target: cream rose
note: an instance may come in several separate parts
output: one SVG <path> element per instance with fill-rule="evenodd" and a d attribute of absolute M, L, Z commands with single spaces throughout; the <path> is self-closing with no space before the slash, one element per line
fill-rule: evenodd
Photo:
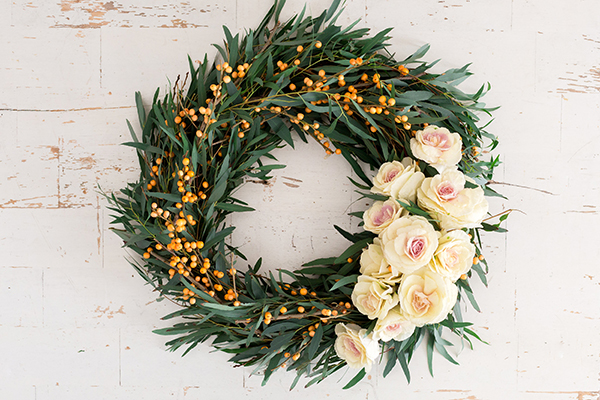
<path fill-rule="evenodd" d="M 394 221 L 400 217 L 404 210 L 395 199 L 390 199 L 384 202 L 382 201 L 376 201 L 371 208 L 365 211 L 363 215 L 364 227 L 365 230 L 378 234 L 382 232 L 386 228 Z"/>
<path fill-rule="evenodd" d="M 473 188 L 464 188 L 466 180 L 464 174 L 455 168 L 445 169 L 442 173 L 430 178 L 426 178 L 417 192 L 418 205 L 425 210 L 434 218 L 439 221 L 441 228 L 447 230 L 465 228 L 473 228 L 479 226 L 488 209 L 488 204 L 481 187 Z"/>
<path fill-rule="evenodd" d="M 378 320 L 374 329 L 375 336 L 385 342 L 392 340 L 401 341 L 407 339 L 414 333 L 415 325 L 406 318 L 403 314 L 401 309 L 398 305 L 389 311 L 385 318 Z"/>
<path fill-rule="evenodd" d="M 385 316 L 389 310 L 398 304 L 398 297 L 392 286 L 383 281 L 367 275 L 360 275 L 351 296 L 353 303 L 360 313 L 366 315 L 369 319 L 373 319 Z"/>
<path fill-rule="evenodd" d="M 373 244 L 371 244 L 365 249 L 361 255 L 360 262 L 361 267 L 360 272 L 365 275 L 371 276 L 378 279 L 382 280 L 386 283 L 392 285 L 399 282 L 401 275 L 398 271 L 394 271 L 383 256 L 383 251 L 381 247 L 381 243 L 379 239 L 375 237 Z"/>
<path fill-rule="evenodd" d="M 458 133 L 451 133 L 448 129 L 430 125 L 423 130 L 417 131 L 415 137 L 410 140 L 410 147 L 413 154 L 416 158 L 424 161 L 430 164 L 440 171 L 446 167 L 456 165 L 461 160 L 462 140 Z"/>
<path fill-rule="evenodd" d="M 399 272 L 404 274 L 413 272 L 429 263 L 438 245 L 438 238 L 440 233 L 434 230 L 433 226 L 424 217 L 418 216 L 406 216 L 400 218 L 392 223 L 380 236 L 384 256 L 391 266 L 394 273 Z"/>
<path fill-rule="evenodd" d="M 462 274 L 466 274 L 470 269 L 472 265 L 475 252 L 475 247 L 471 242 L 468 234 L 461 230 L 455 230 L 448 232 L 442 232 L 438 247 L 434 254 L 434 256 L 429 265 L 431 269 L 439 274 L 448 278 L 453 282 L 459 279 Z"/>
<path fill-rule="evenodd" d="M 374 361 L 378 356 L 379 352 L 379 347 L 378 340 L 374 339 L 373 333 L 366 335 L 366 329 L 361 329 L 358 325 L 352 324 L 347 325 L 340 323 L 335 326 L 335 332 L 337 336 L 334 346 L 337 356 L 346 361 L 348 365 L 352 368 L 360 369 L 364 367 L 367 372 L 369 372 Z"/>
<path fill-rule="evenodd" d="M 445 319 L 447 315 L 456 303 L 458 291 L 457 286 L 448 279 L 427 268 L 423 268 L 408 275 L 404 275 L 398 291 L 400 298 L 400 305 L 404 316 L 418 327 L 428 324 L 438 323 Z"/>
<path fill-rule="evenodd" d="M 387 162 L 382 165 L 373 180 L 373 185 L 371 192 L 390 196 L 395 199 L 409 200 L 414 202 L 416 198 L 416 190 L 421 184 L 425 176 L 420 170 L 417 164 L 409 157 L 405 157 L 401 162 L 397 161 Z"/>

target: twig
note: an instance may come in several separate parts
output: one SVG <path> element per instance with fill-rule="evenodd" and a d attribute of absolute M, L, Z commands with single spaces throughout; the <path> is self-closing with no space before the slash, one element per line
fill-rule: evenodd
<path fill-rule="evenodd" d="M 515 184 L 503 182 L 493 181 L 495 180 L 491 180 L 487 182 L 487 185 L 494 184 L 496 184 L 510 186 L 521 188 L 528 189 L 536 191 L 554 196 L 557 196 L 554 193 L 540 189 L 535 188 L 522 185 Z"/>
<path fill-rule="evenodd" d="M 259 54 L 263 52 L 271 43 L 276 31 L 280 24 L 279 20 L 275 25 L 271 31 L 271 33 L 265 44 L 260 50 L 257 54 Z"/>
<path fill-rule="evenodd" d="M 515 211 L 517 211 L 526 215 L 526 213 L 520 210 L 516 209 L 510 209 L 506 210 L 494 215 L 482 220 L 482 222 L 488 221 L 489 220 L 509 213 Z"/>

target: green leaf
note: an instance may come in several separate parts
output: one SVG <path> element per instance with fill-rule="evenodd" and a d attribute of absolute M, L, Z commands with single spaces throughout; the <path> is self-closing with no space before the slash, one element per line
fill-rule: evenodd
<path fill-rule="evenodd" d="M 311 361 L 314 357 L 316 353 L 322 338 L 324 330 L 323 329 L 323 324 L 320 324 L 318 328 L 315 330 L 315 334 L 311 340 L 310 344 L 307 349 L 308 357 Z"/>
<path fill-rule="evenodd" d="M 294 149 L 294 146 L 290 131 L 286 124 L 283 122 L 281 118 L 275 118 L 267 120 L 269 125 L 275 134 L 287 143 Z"/>
<path fill-rule="evenodd" d="M 148 153 L 153 153 L 161 155 L 164 154 L 164 150 L 161 149 L 157 147 L 149 145 L 149 144 L 137 142 L 125 142 L 121 145 L 137 148 L 136 149 L 142 150 Z"/>
<path fill-rule="evenodd" d="M 470 335 L 474 337 L 481 342 L 488 345 L 490 344 L 484 341 L 473 331 L 467 328 L 464 328 L 464 331 Z"/>
<path fill-rule="evenodd" d="M 218 202 L 223 196 L 227 188 L 228 179 L 228 175 L 222 175 L 217 181 L 214 186 L 208 199 L 207 200 L 207 204 Z"/>
<path fill-rule="evenodd" d="M 171 202 L 176 203 L 181 201 L 181 196 L 176 194 L 167 193 L 153 192 L 146 192 L 149 197 L 164 199 Z"/>
<path fill-rule="evenodd" d="M 237 212 L 243 212 L 256 211 L 253 208 L 229 203 L 216 203 L 215 207 L 226 211 Z"/>
<path fill-rule="evenodd" d="M 433 93 L 426 91 L 407 91 L 397 95 L 395 99 L 398 105 L 414 105 L 418 102 L 423 101 L 430 99 L 433 95 Z M 410 117 L 409 120 L 410 123 Z"/>
<path fill-rule="evenodd" d="M 388 353 L 388 357 L 383 373 L 383 377 L 385 378 L 392 370 L 395 366 L 396 365 L 397 357 L 396 353 L 393 351 L 389 351 Z"/>
<path fill-rule="evenodd" d="M 146 115 L 142 100 L 141 93 L 139 92 L 135 92 L 135 98 L 139 121 L 140 125 L 143 130 L 145 123 L 146 119 Z"/>
<path fill-rule="evenodd" d="M 231 226 L 222 230 L 215 234 L 206 241 L 203 250 L 207 250 L 211 248 L 216 244 L 222 241 L 228 236 L 235 230 L 235 226 Z"/>
<path fill-rule="evenodd" d="M 472 266 L 472 270 L 474 270 L 477 274 L 482 282 L 487 288 L 488 285 L 487 278 L 485 273 L 482 268 L 479 264 L 477 264 Z"/>
<path fill-rule="evenodd" d="M 400 364 L 404 374 L 408 384 L 409 382 L 410 384 L 410 371 L 408 367 L 408 363 L 404 352 L 397 350 L 396 353 L 397 358 Z"/>
<path fill-rule="evenodd" d="M 421 58 L 428 52 L 430 48 L 430 44 L 425 44 L 420 48 L 412 55 L 404 60 L 402 63 L 404 64 L 408 64 L 420 59 Z"/>
<path fill-rule="evenodd" d="M 475 299 L 473 293 L 469 290 L 465 290 L 464 292 L 472 305 L 476 311 L 480 312 L 481 311 L 478 304 Z"/>
<path fill-rule="evenodd" d="M 341 152 L 344 157 L 349 163 L 358 177 L 362 179 L 364 183 L 365 183 L 370 187 L 372 186 L 372 182 L 370 180 L 365 174 L 355 159 L 353 155 L 348 152 Z"/>
<path fill-rule="evenodd" d="M 437 329 L 434 329 L 435 347 L 438 352 L 445 358 L 452 363 L 456 365 L 460 364 L 452 357 L 450 355 L 447 351 L 445 347 L 444 343 L 446 343 L 446 345 L 452 345 L 452 343 L 446 341 L 441 338 L 440 334 Z"/>
<path fill-rule="evenodd" d="M 134 142 L 139 142 L 139 141 L 131 124 L 129 121 L 130 120 L 126 120 L 127 125 L 130 133 Z"/>
<path fill-rule="evenodd" d="M 356 235 L 354 235 L 348 232 L 336 225 L 334 225 L 334 229 L 336 229 L 343 237 L 352 242 L 357 242 Z"/>
<path fill-rule="evenodd" d="M 428 368 L 431 375 L 433 378 L 433 363 L 432 365 L 433 357 L 433 352 L 435 341 L 434 335 L 430 332 L 428 336 L 427 345 L 427 358 Z"/>
<path fill-rule="evenodd" d="M 370 190 L 371 187 L 370 186 L 362 185 L 353 180 L 352 178 L 348 177 L 349 180 L 356 186 L 360 189 L 365 190 Z"/>
<path fill-rule="evenodd" d="M 350 382 L 343 387 L 344 390 L 348 389 L 354 386 L 366 376 L 366 372 L 364 368 L 363 367 L 354 377 Z"/>
<path fill-rule="evenodd" d="M 315 275 L 322 275 L 333 274 L 337 272 L 335 270 L 321 266 L 317 267 L 310 267 L 304 268 L 304 267 L 299 270 L 300 273 L 308 275 L 314 274 Z"/>
<path fill-rule="evenodd" d="M 344 253 L 335 260 L 335 264 L 338 264 L 347 262 L 347 259 L 360 251 L 369 244 L 373 242 L 373 238 L 367 238 L 355 243 L 348 248 Z"/>
<path fill-rule="evenodd" d="M 331 257 L 329 258 L 323 258 L 317 259 L 307 263 L 303 264 L 304 267 L 319 265 L 330 265 L 334 264 L 337 258 L 335 257 Z"/>
<path fill-rule="evenodd" d="M 350 283 L 354 283 L 357 281 L 358 275 L 352 275 L 342 278 L 338 281 L 331 287 L 330 291 L 333 291 L 338 288 L 346 285 Z"/>

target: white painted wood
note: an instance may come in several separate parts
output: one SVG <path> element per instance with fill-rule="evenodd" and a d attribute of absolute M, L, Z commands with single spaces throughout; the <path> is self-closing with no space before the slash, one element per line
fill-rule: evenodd
<path fill-rule="evenodd" d="M 500 106 L 489 129 L 502 140 L 498 150 L 504 163 L 497 172 L 498 189 L 510 198 L 491 202 L 493 211 L 518 208 L 507 222 L 510 234 L 485 236 L 485 254 L 490 263 L 489 288 L 474 286 L 482 312 L 465 311 L 477 330 L 491 345 L 475 344 L 475 352 L 464 348 L 458 357 L 460 367 L 435 358 L 435 379 L 428 375 L 423 348 L 411 362 L 413 381 L 409 386 L 398 369 L 384 380 L 376 366 L 366 380 L 348 392 L 339 387 L 353 372 L 341 373 L 315 388 L 287 391 L 293 376 L 278 372 L 265 388 L 246 368 L 231 369 L 224 354 L 214 353 L 207 343 L 184 358 L 164 350 L 164 338 L 150 332 L 168 325 L 159 319 L 175 309 L 169 302 L 155 303 L 155 296 L 127 263 L 119 238 L 108 230 L 111 218 L 97 185 L 110 194 L 137 177 L 135 152 L 118 144 L 130 140 L 125 118 L 137 126 L 133 93 L 140 90 L 147 103 L 158 86 L 163 90 L 187 69 L 187 53 L 194 60 L 217 54 L 211 43 L 221 43 L 223 23 L 236 33 L 255 27 L 271 4 L 269 0 L 212 2 L 63 0 L 54 2 L 0 0 L 0 195 L 0 355 L 0 399 L 38 400 L 103 399 L 287 398 L 368 399 L 455 399 L 600 400 L 600 276 L 598 272 L 600 185 L 600 3 L 592 0 L 496 0 L 349 1 L 339 20 L 344 26 L 360 18 L 358 26 L 379 29 L 394 25 L 390 49 L 399 59 L 426 43 L 431 43 L 430 61 L 441 57 L 437 72 L 469 63 L 475 75 L 464 83 L 465 90 L 476 90 L 486 82 L 493 84 L 485 103 Z M 326 157 L 318 147 L 297 142 L 297 151 L 282 149 L 276 154 L 288 167 L 277 172 L 270 186 L 247 182 L 238 194 L 258 209 L 254 214 L 235 215 L 231 222 L 239 227 L 232 238 L 253 262 L 262 255 L 268 268 L 292 268 L 309 259 L 337 254 L 346 244 L 331 225 L 357 229 L 347 212 L 364 208 L 345 177 L 352 173 L 341 157 Z M 306 9 L 315 16 L 328 6 L 330 1 L 310 0 Z M 284 17 L 300 11 L 305 2 L 289 0 Z"/>

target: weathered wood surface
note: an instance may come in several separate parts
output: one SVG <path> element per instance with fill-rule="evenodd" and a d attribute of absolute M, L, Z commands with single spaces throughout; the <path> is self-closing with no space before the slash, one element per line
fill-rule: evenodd
<path fill-rule="evenodd" d="M 139 89 L 146 98 L 187 70 L 187 52 L 195 59 L 216 53 L 210 44 L 222 41 L 222 24 L 240 32 L 256 25 L 270 5 L 270 0 L 209 2 L 68 0 L 42 1 L 0 0 L 0 250 L 0 399 L 39 400 L 119 399 L 280 398 L 375 399 L 450 399 L 600 400 L 600 165 L 600 3 L 592 0 L 429 0 L 415 1 L 351 0 L 340 20 L 345 24 L 361 17 L 360 25 L 379 29 L 394 25 L 391 50 L 401 57 L 431 42 L 430 59 L 442 58 L 438 71 L 472 62 L 473 77 L 463 85 L 470 91 L 489 80 L 494 87 L 485 100 L 491 105 L 502 105 L 490 129 L 500 137 L 503 163 L 496 180 L 512 184 L 497 187 L 511 200 L 492 202 L 494 212 L 508 207 L 522 209 L 507 221 L 511 234 L 486 236 L 486 255 L 491 264 L 490 288 L 474 287 L 483 312 L 466 311 L 489 346 L 477 344 L 475 352 L 466 349 L 459 355 L 460 368 L 436 358 L 434 379 L 428 375 L 423 348 L 412 364 L 413 382 L 408 386 L 399 370 L 384 380 L 376 367 L 358 387 L 343 393 L 335 377 L 315 388 L 286 391 L 293 376 L 278 373 L 265 388 L 243 368 L 231 369 L 224 354 L 212 353 L 207 345 L 185 357 L 164 351 L 163 339 L 150 331 L 163 325 L 159 318 L 173 309 L 165 302 L 159 303 L 126 262 L 118 238 L 108 230 L 109 214 L 96 190 L 99 183 L 105 191 L 116 191 L 137 176 L 134 152 L 118 144 L 129 139 L 124 119 L 136 120 L 133 95 Z M 247 183 L 242 194 L 258 211 L 233 218 L 239 228 L 233 238 L 253 260 L 262 255 L 269 266 L 291 268 L 315 257 L 333 255 L 346 245 L 331 224 L 352 227 L 347 212 L 360 206 L 345 177 L 351 170 L 339 157 L 324 158 L 318 147 L 298 144 L 298 151 L 281 150 L 279 159 L 288 165 L 267 185 Z M 308 4 L 313 13 L 320 12 L 330 2 L 313 0 Z M 289 1 L 286 14 L 301 11 L 302 1 Z"/>

